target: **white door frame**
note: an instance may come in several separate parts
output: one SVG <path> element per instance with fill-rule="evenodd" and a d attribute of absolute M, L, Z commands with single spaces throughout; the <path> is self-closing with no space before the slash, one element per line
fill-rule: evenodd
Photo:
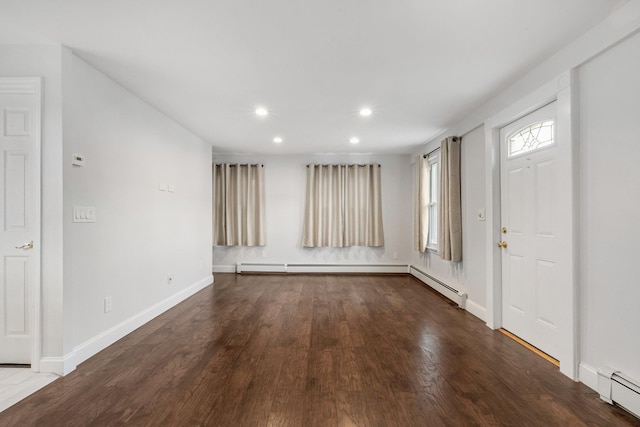
<path fill-rule="evenodd" d="M 42 251 L 41 228 L 41 139 L 42 91 L 42 77 L 0 77 L 0 93 L 23 94 L 34 96 L 34 107 L 33 118 L 35 145 L 32 155 L 32 173 L 31 180 L 35 196 L 33 208 L 35 219 L 33 234 L 33 247 L 32 255 L 34 275 L 32 289 L 30 289 L 30 314 L 32 319 L 31 344 L 31 370 L 39 373 L 41 350 L 41 255 Z"/>
<path fill-rule="evenodd" d="M 494 330 L 502 327 L 502 296 L 501 253 L 497 243 L 501 238 L 500 160 L 500 128 L 552 102 L 557 100 L 557 122 L 558 158 L 560 173 L 557 187 L 561 194 L 571 194 L 571 206 L 567 217 L 559 218 L 559 224 L 567 233 L 567 241 L 561 243 L 560 250 L 568 252 L 571 264 L 561 278 L 561 282 L 566 285 L 558 288 L 558 297 L 563 307 L 558 326 L 561 343 L 559 355 L 560 371 L 574 380 L 578 379 L 578 322 L 579 308 L 578 304 L 577 243 L 577 234 L 578 221 L 576 217 L 577 209 L 577 145 L 575 128 L 577 124 L 576 79 L 574 70 L 569 70 L 522 99 L 496 114 L 484 122 L 485 138 L 485 178 L 486 194 L 485 199 L 486 213 L 486 241 L 487 325 Z"/>

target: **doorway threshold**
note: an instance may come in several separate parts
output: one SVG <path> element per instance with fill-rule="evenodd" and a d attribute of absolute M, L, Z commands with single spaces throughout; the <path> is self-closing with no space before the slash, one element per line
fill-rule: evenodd
<path fill-rule="evenodd" d="M 559 368 L 560 364 L 558 360 L 544 352 L 510 332 L 500 327 L 499 332 L 500 332 L 523 346 L 531 351 L 554 365 Z"/>

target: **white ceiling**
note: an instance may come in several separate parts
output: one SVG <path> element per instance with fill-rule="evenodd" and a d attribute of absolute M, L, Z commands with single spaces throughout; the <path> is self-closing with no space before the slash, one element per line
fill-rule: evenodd
<path fill-rule="evenodd" d="M 61 43 L 72 48 L 79 56 L 214 146 L 215 151 L 267 153 L 365 152 L 408 153 L 469 113 L 545 58 L 608 16 L 623 0 L 268 0 L 108 0 L 0 0 L 0 43 Z M 271 111 L 266 118 L 257 118 L 253 110 L 260 104 Z M 359 117 L 358 108 L 367 105 L 374 110 L 372 117 Z M 280 146 L 270 142 L 277 134 L 285 140 Z M 359 136 L 359 145 L 348 144 L 350 136 Z"/>

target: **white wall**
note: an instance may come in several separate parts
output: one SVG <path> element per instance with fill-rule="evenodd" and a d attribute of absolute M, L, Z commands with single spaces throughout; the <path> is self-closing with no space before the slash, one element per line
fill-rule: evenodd
<path fill-rule="evenodd" d="M 0 77 L 34 76 L 43 78 L 42 163 L 42 368 L 62 372 L 62 363 L 77 346 L 156 304 L 211 276 L 211 209 L 210 146 L 176 124 L 74 56 L 69 49 L 53 45 L 0 45 Z M 98 220 L 95 224 L 71 224 L 71 213 L 73 204 L 97 206 Z M 71 168 L 71 153 L 79 152 L 87 156 L 87 166 L 81 169 Z M 103 299 L 112 295 L 114 302 L 113 312 L 103 314 Z M 173 184 L 176 193 L 158 192 L 158 183 Z M 167 273 L 173 274 L 174 280 L 170 286 L 166 282 Z"/>
<path fill-rule="evenodd" d="M 464 118 L 443 131 L 441 135 L 453 135 L 466 133 L 483 123 L 488 118 L 503 110 L 540 87 L 555 79 L 562 73 L 572 68 L 580 66 L 605 49 L 637 31 L 640 27 L 640 1 L 631 0 L 623 3 L 601 22 L 555 53 L 528 71 L 520 78 L 490 99 L 483 105 L 471 112 Z M 438 136 L 432 139 L 439 141 L 442 137 Z"/>
<path fill-rule="evenodd" d="M 45 46 L 31 45 L 0 45 L 0 77 L 42 77 L 43 81 L 42 148 L 42 257 L 41 280 L 42 330 L 42 355 L 46 357 L 60 357 L 63 353 L 63 347 L 68 339 L 63 336 L 64 326 L 70 316 L 70 311 L 63 306 L 62 219 L 62 143 L 61 74 L 61 47 L 50 45 Z"/>
<path fill-rule="evenodd" d="M 579 132 L 578 138 L 580 178 L 578 183 L 580 203 L 579 263 L 580 329 L 578 339 L 580 343 L 580 380 L 594 388 L 598 384 L 595 369 L 607 365 L 640 380 L 640 339 L 637 330 L 640 320 L 638 305 L 640 293 L 635 265 L 640 249 L 640 198 L 636 195 L 640 176 L 637 161 L 640 154 L 637 136 L 640 132 L 640 103 L 637 96 L 640 91 L 640 34 L 640 1 L 625 3 L 601 23 L 541 63 L 524 76 L 463 119 L 449 127 L 442 135 L 465 134 L 508 106 L 513 105 L 572 67 L 578 68 Z M 468 259 L 464 257 L 461 271 L 449 270 L 434 262 L 430 271 L 449 283 L 459 284 L 462 276 L 473 277 L 465 272 Z M 474 182 L 463 177 L 463 203 L 475 210 L 468 196 L 475 191 L 486 191 L 480 181 L 476 189 L 471 188 Z M 465 138 L 469 139 L 470 134 L 463 137 L 463 157 L 483 159 L 482 152 L 472 154 L 464 148 Z M 439 136 L 426 143 L 424 153 L 434 148 L 443 136 Z M 467 236 L 463 243 L 465 247 L 463 256 L 469 255 Z M 478 166 L 467 161 L 463 169 Z M 468 234 L 469 230 L 463 221 L 463 232 Z M 472 211 L 464 215 L 467 222 Z M 485 250 L 479 245 L 478 254 Z"/>
<path fill-rule="evenodd" d="M 64 258 L 65 304 L 72 298 L 73 310 L 73 344 L 74 348 L 194 284 L 211 277 L 211 147 L 66 50 L 63 58 L 64 156 Z M 72 223 L 73 205 L 97 207 L 96 223 Z M 84 167 L 71 166 L 72 153 L 84 154 L 86 163 Z M 103 301 L 106 296 L 113 297 L 113 310 L 104 314 Z M 174 193 L 159 191 L 159 184 L 171 184 L 176 188 Z M 173 274 L 173 283 L 167 284 L 167 273 Z"/>
<path fill-rule="evenodd" d="M 640 168 L 637 163 L 640 158 L 640 34 L 636 34 L 583 66 L 579 70 L 580 100 L 581 198 L 582 205 L 581 256 L 581 282 L 582 362 L 596 369 L 606 365 L 640 380 L 640 292 L 638 262 L 640 254 Z"/>
<path fill-rule="evenodd" d="M 266 156 L 238 155 L 214 155 L 214 162 L 241 163 L 263 163 L 265 168 L 265 198 L 267 243 L 265 247 L 227 247 L 215 246 L 213 250 L 214 266 L 231 266 L 238 262 L 289 263 L 304 263 L 321 264 L 325 263 L 408 264 L 411 258 L 410 247 L 407 242 L 412 241 L 411 178 L 410 155 L 300 155 Z M 302 248 L 301 241 L 305 201 L 306 165 L 310 163 L 363 163 L 372 162 L 381 164 L 383 215 L 385 246 L 379 248 L 361 247 L 339 248 Z M 398 259 L 394 261 L 393 256 L 394 251 L 398 251 Z M 266 250 L 266 258 L 261 258 L 262 250 Z"/>
<path fill-rule="evenodd" d="M 480 126 L 463 136 L 461 146 L 461 182 L 463 245 L 463 259 L 461 263 L 454 263 L 442 260 L 437 253 L 429 251 L 423 253 L 416 251 L 412 251 L 412 264 L 445 283 L 467 293 L 468 297 L 467 303 L 476 315 L 482 316 L 486 306 L 485 259 L 484 255 L 485 241 L 485 223 L 477 220 L 477 209 L 484 209 L 485 188 L 484 181 L 485 168 L 484 159 L 484 128 Z M 439 142 L 435 141 L 426 147 L 423 153 L 427 153 L 439 146 Z"/>

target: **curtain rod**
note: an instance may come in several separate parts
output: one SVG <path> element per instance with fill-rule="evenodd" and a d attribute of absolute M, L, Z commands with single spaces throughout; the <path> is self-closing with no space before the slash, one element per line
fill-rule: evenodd
<path fill-rule="evenodd" d="M 432 154 L 435 152 L 440 150 L 440 147 L 438 147 L 428 153 L 423 155 L 423 158 L 427 158 Z"/>
<path fill-rule="evenodd" d="M 427 158 L 430 155 L 439 150 L 440 150 L 440 147 L 438 147 L 428 153 L 424 155 L 423 154 L 423 158 Z M 457 141 L 459 137 L 455 136 L 451 138 L 453 141 Z"/>

